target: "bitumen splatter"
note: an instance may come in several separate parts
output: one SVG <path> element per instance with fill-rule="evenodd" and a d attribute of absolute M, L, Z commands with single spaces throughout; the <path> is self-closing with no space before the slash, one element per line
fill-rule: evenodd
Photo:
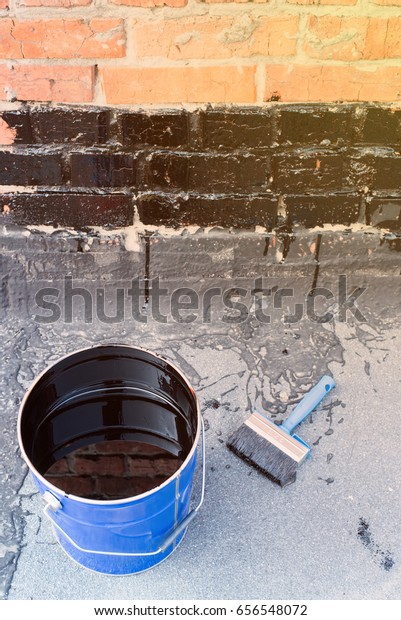
<path fill-rule="evenodd" d="M 380 547 L 374 540 L 371 532 L 369 523 L 365 518 L 361 517 L 359 520 L 357 535 L 362 544 L 371 552 L 376 562 L 387 571 L 391 570 L 395 563 L 391 553 L 389 550 L 383 551 Z"/>
<path fill-rule="evenodd" d="M 206 401 L 205 401 L 204 405 L 206 408 L 210 408 L 217 409 L 220 407 L 220 403 L 215 399 L 211 399 Z"/>

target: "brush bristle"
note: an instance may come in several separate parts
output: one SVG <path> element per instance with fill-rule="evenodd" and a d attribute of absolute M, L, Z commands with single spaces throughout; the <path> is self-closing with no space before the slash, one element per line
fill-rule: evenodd
<path fill-rule="evenodd" d="M 227 446 L 238 456 L 255 467 L 273 481 L 283 487 L 295 482 L 298 463 L 293 459 L 245 424 L 243 424 L 237 431 L 230 436 L 227 442 Z"/>

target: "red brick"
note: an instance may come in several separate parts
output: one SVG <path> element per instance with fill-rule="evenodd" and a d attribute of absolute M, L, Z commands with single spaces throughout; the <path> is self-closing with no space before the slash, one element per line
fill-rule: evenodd
<path fill-rule="evenodd" d="M 166 6 L 176 8 L 187 6 L 188 0 L 111 0 L 114 4 L 132 6 L 148 8 L 161 7 Z"/>
<path fill-rule="evenodd" d="M 92 444 L 85 449 L 85 453 L 98 454 L 120 454 L 131 453 L 131 444 L 136 447 L 136 442 L 132 442 L 121 440 L 110 440 L 112 441 L 97 442 L 99 443 Z"/>
<path fill-rule="evenodd" d="M 91 4 L 93 0 L 21 0 L 19 4 L 26 7 L 38 7 L 43 6 L 47 7 L 70 8 L 77 6 L 87 6 Z"/>
<path fill-rule="evenodd" d="M 17 132 L 15 128 L 11 128 L 4 119 L 0 117 L 0 145 L 12 145 L 15 140 Z"/>
<path fill-rule="evenodd" d="M 75 19 L 29 20 L 20 20 L 2 19 L 0 23 L 0 57 L 9 59 L 30 58 L 103 58 L 120 57 L 125 54 L 125 35 L 122 19 L 93 19 L 89 20 Z"/>
<path fill-rule="evenodd" d="M 99 70 L 107 103 L 113 104 L 180 103 L 254 103 L 256 98 L 255 79 L 255 66 L 237 66 L 167 67 L 160 68 L 134 67 L 130 68 L 111 66 L 100 68 Z"/>
<path fill-rule="evenodd" d="M 92 496 L 95 492 L 96 479 L 92 479 L 91 477 L 77 476 L 66 475 L 64 476 L 53 476 L 49 477 L 49 482 L 58 488 L 66 492 L 66 493 L 76 495 L 82 497 Z"/>
<path fill-rule="evenodd" d="M 124 473 L 124 460 L 123 456 L 115 455 L 101 455 L 95 456 L 90 455 L 86 456 L 76 456 L 74 460 L 74 467 L 76 474 L 81 475 L 83 474 L 88 475 L 112 475 L 116 476 Z"/>
<path fill-rule="evenodd" d="M 80 454 L 90 454 L 94 455 L 105 454 L 133 455 L 149 457 L 152 456 L 164 456 L 169 455 L 167 451 L 161 448 L 142 442 L 131 440 L 109 440 L 95 443 L 80 449 Z"/>
<path fill-rule="evenodd" d="M 140 458 L 132 458 L 128 460 L 129 472 L 132 476 L 139 477 L 151 477 L 162 476 L 166 479 L 175 473 L 182 463 L 180 460 L 173 458 L 156 458 L 152 459 Z"/>
<path fill-rule="evenodd" d="M 142 488 L 138 488 L 138 480 L 131 478 L 117 478 L 104 476 L 96 478 L 97 490 L 98 494 L 106 499 L 109 497 L 112 498 L 121 498 L 134 496 L 143 492 Z M 147 487 L 145 490 L 152 488 L 152 482 L 145 481 Z"/>
<path fill-rule="evenodd" d="M 134 459 L 129 459 L 128 464 L 129 468 L 128 469 L 129 473 L 133 476 L 140 477 L 153 477 L 157 474 L 155 462 L 154 460 L 145 458 L 132 458 Z"/>
<path fill-rule="evenodd" d="M 161 456 L 165 456 L 167 452 L 163 449 L 149 444 L 143 443 L 139 443 L 139 441 L 137 445 L 137 449 L 136 453 L 141 456 L 150 457 Z"/>
<path fill-rule="evenodd" d="M 0 100 L 9 100 L 13 98 L 20 100 L 51 101 L 63 103 L 80 103 L 91 102 L 93 99 L 94 71 L 93 67 L 65 66 L 50 65 L 46 66 L 32 65 L 0 65 Z"/>
<path fill-rule="evenodd" d="M 178 470 L 182 463 L 182 461 L 178 459 L 172 458 L 159 458 L 155 460 L 155 469 L 158 476 L 163 476 L 170 477 Z"/>
<path fill-rule="evenodd" d="M 267 65 L 266 70 L 266 79 L 265 100 L 278 99 L 285 102 L 320 101 L 394 101 L 401 100 L 401 67 L 374 67 L 374 70 L 364 70 L 360 68 L 350 66 L 306 65 Z"/>
<path fill-rule="evenodd" d="M 46 474 L 46 478 L 54 476 L 56 476 L 59 474 L 65 474 L 70 472 L 68 460 L 67 458 L 64 458 L 54 463 L 47 472 Z"/>
<path fill-rule="evenodd" d="M 291 15 L 268 17 L 252 17 L 240 15 L 241 16 L 219 16 L 195 17 L 157 21 L 138 22 L 134 26 L 134 33 L 136 50 L 139 57 L 148 56 L 162 56 L 172 59 L 216 58 L 249 57 L 256 54 L 267 56 L 290 56 L 295 54 L 299 17 Z"/>

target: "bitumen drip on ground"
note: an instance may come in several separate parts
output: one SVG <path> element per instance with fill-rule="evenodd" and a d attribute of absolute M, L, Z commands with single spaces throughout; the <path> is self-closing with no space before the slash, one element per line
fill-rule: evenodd
<path fill-rule="evenodd" d="M 400 376 L 400 313 L 401 301 L 400 254 L 389 242 L 366 236 L 348 258 L 343 246 L 335 245 L 337 260 L 316 261 L 316 235 L 301 242 L 312 250 L 290 264 L 275 262 L 261 267 L 267 239 L 254 240 L 255 262 L 249 261 L 247 274 L 245 257 L 232 242 L 204 262 L 204 273 L 189 273 L 197 261 L 189 245 L 173 265 L 171 256 L 180 256 L 166 239 L 152 239 L 149 250 L 144 242 L 138 254 L 116 247 L 85 253 L 73 251 L 73 241 L 64 236 L 65 251 L 49 246 L 45 256 L 42 236 L 29 246 L 21 235 L 13 248 L 9 238 L 2 253 L 3 271 L 1 338 L 2 342 L 0 440 L 0 593 L 4 599 L 337 599 L 398 599 L 401 576 L 401 532 L 400 523 L 401 473 L 399 453 L 401 385 Z M 111 341 L 141 347 L 163 354 L 181 369 L 198 394 L 206 430 L 206 491 L 204 504 L 179 547 L 165 562 L 147 572 L 117 579 L 87 571 L 65 555 L 42 511 L 43 502 L 20 455 L 16 431 L 17 414 L 22 397 L 39 372 L 69 352 Z M 226 439 L 256 409 L 276 421 L 284 419 L 302 396 L 324 374 L 332 374 L 338 385 L 296 432 L 312 447 L 311 457 L 299 468 L 296 482 L 283 490 L 226 449 Z M 194 502 L 200 492 L 200 470 L 194 479 Z M 202 256 L 207 256 L 207 242 L 202 236 Z M 170 261 L 163 260 L 161 247 L 170 253 Z M 321 260 L 324 255 L 325 239 L 321 241 Z M 368 261 L 372 254 L 383 260 Z"/>

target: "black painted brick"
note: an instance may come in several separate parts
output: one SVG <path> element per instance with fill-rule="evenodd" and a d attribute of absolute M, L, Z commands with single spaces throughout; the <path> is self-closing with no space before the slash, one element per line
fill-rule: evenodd
<path fill-rule="evenodd" d="M 347 169 L 348 181 L 349 185 L 360 190 L 371 189 L 374 183 L 376 173 L 375 166 L 375 158 L 371 155 L 366 155 L 364 151 L 359 152 L 352 150 L 348 160 Z"/>
<path fill-rule="evenodd" d="M 31 125 L 30 116 L 28 111 L 3 111 L 0 116 L 10 127 L 16 130 L 16 136 L 13 144 L 30 144 L 34 142 L 33 134 Z"/>
<path fill-rule="evenodd" d="M 76 144 L 90 146 L 105 143 L 108 139 L 109 111 L 49 109 L 39 109 L 31 112 L 31 119 L 36 138 L 36 142 L 47 144 L 61 143 Z"/>
<path fill-rule="evenodd" d="M 70 164 L 71 170 L 71 185 L 77 187 L 130 187 L 134 186 L 136 181 L 135 158 L 131 155 L 119 153 L 75 153 L 71 154 Z"/>
<path fill-rule="evenodd" d="M 401 155 L 393 149 L 388 148 L 384 149 L 374 148 L 369 149 L 354 149 L 350 155 L 348 172 L 349 178 L 349 183 L 360 189 L 377 190 L 397 190 L 401 189 Z"/>
<path fill-rule="evenodd" d="M 124 194 L 101 195 L 89 194 L 67 194 L 59 193 L 25 194 L 0 194 L 0 210 L 4 212 L 4 205 L 9 206 L 9 212 L 5 215 L 0 216 L 1 224 L 36 225 L 42 225 L 63 226 L 75 228 L 82 228 L 94 225 L 116 228 L 132 224 L 133 210 L 131 197 Z"/>
<path fill-rule="evenodd" d="M 275 122 L 272 112 L 257 109 L 254 111 L 240 111 L 236 112 L 228 111 L 207 111 L 201 112 L 202 125 L 203 129 L 203 141 L 205 149 L 227 149 L 270 147 L 273 141 Z"/>
<path fill-rule="evenodd" d="M 0 151 L 0 185 L 58 185 L 63 182 L 61 156 L 60 154 L 48 154 L 7 151 Z"/>
<path fill-rule="evenodd" d="M 228 193 L 236 192 L 245 193 L 249 191 L 265 191 L 268 187 L 271 173 L 269 157 L 251 154 L 229 155 L 193 154 L 179 154 L 159 153 L 153 154 L 147 162 L 148 168 L 146 179 L 146 186 L 151 189 L 177 189 L 183 191 L 190 191 Z"/>
<path fill-rule="evenodd" d="M 275 191 L 286 193 L 298 193 L 303 191 L 330 190 L 336 189 L 341 190 L 346 183 L 346 177 L 344 165 L 344 154 L 325 151 L 300 150 L 285 154 L 279 153 L 273 156 L 273 175 L 274 179 L 273 184 Z"/>
<path fill-rule="evenodd" d="M 358 221 L 360 206 L 360 197 L 356 194 L 322 194 L 318 195 L 290 195 L 285 197 L 285 203 L 287 208 L 287 212 L 291 223 L 307 227 L 323 226 L 323 224 L 336 224 L 349 225 Z"/>
<path fill-rule="evenodd" d="M 144 112 L 122 113 L 120 119 L 124 145 L 134 147 L 147 145 L 150 146 L 175 148 L 180 147 L 187 147 L 189 143 L 189 124 L 187 112 L 171 112 L 152 114 L 148 114 Z"/>
<path fill-rule="evenodd" d="M 177 227 L 194 224 L 201 226 L 214 226 L 246 228 L 253 227 L 257 225 L 263 226 L 270 230 L 276 225 L 278 197 L 271 195 L 234 195 L 206 196 L 192 195 L 184 197 L 179 195 L 170 195 L 146 194 L 139 197 L 138 202 L 138 209 L 141 220 L 144 224 L 163 224 L 167 226 Z"/>
<path fill-rule="evenodd" d="M 324 107 L 314 107 L 281 108 L 279 111 L 279 130 L 278 143 L 290 143 L 296 145 L 306 145 L 313 144 L 318 145 L 325 140 L 329 140 L 334 145 L 340 145 L 350 141 L 352 134 L 352 109 L 350 108 L 329 110 Z"/>
<path fill-rule="evenodd" d="M 379 157 L 375 159 L 375 169 L 376 173 L 374 178 L 373 189 L 401 189 L 401 154 L 397 154 L 393 156 L 383 157 Z"/>
<path fill-rule="evenodd" d="M 366 143 L 378 145 L 384 145 L 399 144 L 401 141 L 401 110 L 396 110 L 373 108 L 367 109 L 364 125 L 362 132 L 361 141 Z"/>
<path fill-rule="evenodd" d="M 367 206 L 367 219 L 368 223 L 374 226 L 382 227 L 394 231 L 401 231 L 401 197 L 399 198 L 374 198 L 370 200 Z"/>

